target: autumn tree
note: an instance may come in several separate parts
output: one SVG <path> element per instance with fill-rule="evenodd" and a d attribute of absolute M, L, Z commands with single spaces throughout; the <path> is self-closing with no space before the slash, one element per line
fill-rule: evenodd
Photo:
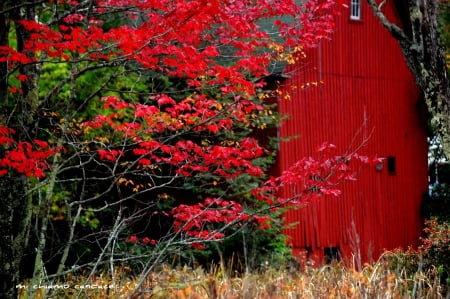
<path fill-rule="evenodd" d="M 277 123 L 277 119 L 266 99 L 271 96 L 266 89 L 270 66 L 276 60 L 297 60 L 296 51 L 316 45 L 319 40 L 329 38 L 333 28 L 336 4 L 332 1 L 309 1 L 299 5 L 295 1 L 239 0 L 225 1 L 108 0 L 86 1 L 60 0 L 2 1 L 0 9 L 0 161 L 0 277 L 2 298 L 15 298 L 17 284 L 25 277 L 32 277 L 31 285 L 78 270 L 90 269 L 87 280 L 102 266 L 112 271 L 119 263 L 142 262 L 140 283 L 171 248 L 192 247 L 201 248 L 249 225 L 263 229 L 272 226 L 272 214 L 282 205 L 301 206 L 319 195 L 339 195 L 336 185 L 342 180 L 354 178 L 347 164 L 349 159 L 368 160 L 352 152 L 339 155 L 332 154 L 333 146 L 326 143 L 319 148 L 320 157 L 302 159 L 278 178 L 268 178 L 264 175 L 274 154 L 255 133 Z M 165 224 L 158 235 L 131 235 L 130 226 L 138 222 L 152 225 L 154 221 Z M 290 198 L 278 198 L 278 192 L 284 186 L 297 190 Z M 130 255 L 135 244 L 155 247 Z M 257 25 L 263 21 L 272 23 L 268 32 Z M 24 272 L 24 263 L 34 266 Z M 57 266 L 50 270 L 48 261 Z M 82 245 L 82 253 L 76 251 Z"/>
<path fill-rule="evenodd" d="M 449 1 L 430 0 L 432 1 L 418 1 L 412 0 L 394 2 L 400 7 L 399 11 L 406 12 L 401 16 L 403 21 L 400 25 L 387 17 L 383 10 L 386 1 L 378 2 L 374 0 L 367 0 L 374 13 L 384 26 L 399 43 L 406 61 L 415 78 L 418 85 L 420 87 L 431 118 L 431 126 L 438 136 L 442 144 L 444 154 L 448 159 L 450 155 L 450 83 L 447 70 L 446 61 L 446 52 L 441 39 L 441 28 L 439 19 L 440 13 L 440 8 L 444 11 L 448 10 Z"/>

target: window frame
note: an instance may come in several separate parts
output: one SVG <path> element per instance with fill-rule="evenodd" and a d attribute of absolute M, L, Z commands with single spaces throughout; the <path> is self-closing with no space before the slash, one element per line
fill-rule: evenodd
<path fill-rule="evenodd" d="M 361 10 L 362 2 L 361 0 L 350 0 L 350 20 L 355 21 L 361 21 L 361 14 L 362 8 Z"/>

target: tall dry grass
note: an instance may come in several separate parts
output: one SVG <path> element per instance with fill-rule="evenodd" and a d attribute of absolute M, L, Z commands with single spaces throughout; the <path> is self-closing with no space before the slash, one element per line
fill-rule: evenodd
<path fill-rule="evenodd" d="M 345 266 L 341 263 L 335 263 L 317 268 L 306 268 L 300 269 L 287 268 L 277 269 L 269 267 L 257 272 L 240 274 L 225 270 L 223 267 L 218 266 L 209 271 L 200 267 L 194 268 L 185 267 L 175 268 L 164 266 L 149 275 L 141 288 L 135 293 L 136 280 L 130 273 L 131 269 L 125 267 L 117 268 L 114 276 L 100 274 L 87 281 L 83 275 L 66 277 L 65 281 L 54 282 L 53 285 L 42 283 L 42 288 L 38 288 L 35 298 L 131 298 L 184 299 L 233 299 L 242 298 L 281 299 L 300 298 L 304 299 L 341 298 L 366 298 L 370 299 L 385 298 L 450 298 L 436 273 L 432 268 L 425 271 L 419 268 L 414 271 L 397 266 L 401 263 L 392 263 L 392 260 L 398 258 L 395 253 L 386 253 L 378 262 L 372 265 L 365 265 L 361 271 L 357 271 L 354 267 Z M 27 298 L 27 288 L 21 288 L 19 298 Z"/>

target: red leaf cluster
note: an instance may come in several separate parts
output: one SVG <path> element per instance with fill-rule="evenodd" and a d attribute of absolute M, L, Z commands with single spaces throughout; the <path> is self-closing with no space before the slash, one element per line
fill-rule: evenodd
<path fill-rule="evenodd" d="M 224 224 L 229 225 L 231 224 L 238 225 L 244 222 L 254 221 L 259 225 L 261 229 L 270 228 L 271 218 L 268 216 L 251 215 L 244 212 L 242 206 L 238 203 L 215 198 L 208 198 L 202 203 L 191 205 L 180 205 L 172 210 L 172 214 L 175 220 L 174 224 L 175 230 L 183 233 L 187 236 L 195 239 L 206 240 L 221 240 L 226 236 L 223 232 L 215 230 L 218 224 L 222 224 L 218 227 L 223 227 Z M 193 246 L 199 249 L 203 249 L 202 245 L 194 241 Z"/>
<path fill-rule="evenodd" d="M 0 127 L 0 145 L 2 149 L 3 156 L 0 159 L 0 175 L 4 175 L 13 170 L 14 171 L 25 175 L 29 177 L 35 177 L 40 178 L 45 176 L 44 171 L 49 168 L 46 160 L 57 153 L 57 150 L 50 148 L 47 142 L 39 140 L 34 140 L 33 143 L 25 142 L 16 142 L 11 135 L 15 133 L 12 129 L 4 127 Z"/>
<path fill-rule="evenodd" d="M 274 32 L 269 32 L 259 26 L 259 22 L 274 19 L 273 29 L 278 37 L 276 42 L 281 48 L 306 47 L 315 46 L 319 40 L 328 38 L 333 30 L 336 13 L 336 4 L 334 0 L 310 0 L 301 4 L 293 0 L 272 1 L 266 0 L 181 0 L 177 1 L 153 0 L 98 0 L 93 2 L 95 12 L 98 16 L 113 11 L 124 10 L 129 18 L 142 18 L 140 22 L 106 29 L 101 18 L 85 20 L 86 16 L 75 9 L 65 12 L 58 25 L 49 25 L 33 20 L 18 20 L 17 23 L 30 33 L 30 37 L 20 52 L 11 47 L 5 46 L 0 47 L 0 62 L 8 61 L 10 67 L 35 62 L 37 58 L 32 55 L 68 61 L 75 59 L 95 62 L 110 61 L 120 58 L 136 62 L 146 69 L 164 72 L 170 76 L 191 79 L 191 86 L 219 84 L 223 84 L 223 92 L 231 92 L 237 88 L 254 88 L 247 79 L 247 75 L 258 77 L 267 74 L 267 67 L 274 54 L 267 51 L 274 43 Z M 217 60 L 226 48 L 233 49 L 234 64 L 225 67 Z M 76 8 L 78 1 L 62 1 Z M 206 73 L 208 80 L 201 79 Z"/>
<path fill-rule="evenodd" d="M 112 109 L 110 114 L 98 116 L 91 121 L 86 122 L 82 125 L 89 132 L 96 129 L 105 129 L 112 130 L 114 134 L 120 134 L 133 141 L 135 145 L 131 152 L 138 160 L 138 164 L 142 167 L 160 163 L 166 163 L 177 168 L 175 173 L 185 176 L 190 176 L 200 172 L 208 172 L 228 178 L 233 178 L 245 173 L 255 176 L 259 176 L 264 173 L 261 168 L 253 164 L 252 160 L 264 155 L 264 150 L 254 138 L 244 138 L 240 143 L 229 146 L 221 145 L 202 145 L 189 140 L 180 140 L 173 144 L 168 144 L 149 137 L 156 133 L 173 132 L 189 129 L 195 132 L 205 132 L 205 134 L 215 134 L 223 130 L 230 130 L 234 122 L 247 122 L 248 115 L 263 108 L 250 101 L 240 101 L 224 108 L 220 102 L 201 96 L 193 98 L 189 97 L 177 103 L 167 95 L 154 96 L 155 105 L 132 104 L 112 96 L 103 98 L 105 109 Z M 98 153 L 101 160 L 116 161 L 125 152 L 114 149 L 99 149 Z M 132 112 L 132 121 L 125 120 L 130 117 Z"/>
<path fill-rule="evenodd" d="M 255 188 L 251 191 L 254 196 L 265 203 L 274 210 L 281 206 L 301 207 L 323 196 L 337 196 L 341 194 L 337 186 L 345 180 L 355 180 L 355 174 L 351 169 L 348 163 L 352 160 L 366 164 L 375 164 L 380 162 L 381 158 L 363 156 L 353 153 L 343 156 L 332 155 L 337 146 L 326 142 L 316 149 L 320 155 L 318 158 L 309 157 L 301 159 L 278 177 L 269 179 L 262 187 Z M 206 240 L 223 238 L 222 234 L 214 230 L 208 229 L 208 225 L 220 223 L 226 224 L 252 221 L 256 221 L 261 229 L 270 228 L 271 219 L 269 215 L 263 216 L 247 214 L 241 205 L 233 201 L 226 201 L 219 199 L 208 199 L 203 203 L 192 205 L 182 205 L 172 210 L 176 229 L 186 233 L 187 235 Z M 283 190 L 294 190 L 286 197 L 280 196 Z M 200 249 L 202 244 L 197 244 Z"/>
<path fill-rule="evenodd" d="M 260 200 L 270 204 L 283 205 L 288 205 L 300 207 L 324 195 L 340 196 L 341 192 L 337 186 L 344 181 L 351 181 L 356 179 L 356 172 L 349 166 L 351 161 L 356 161 L 365 164 L 370 164 L 374 165 L 382 161 L 380 158 L 363 156 L 356 153 L 353 153 L 342 156 L 333 154 L 336 148 L 335 145 L 326 142 L 317 148 L 317 152 L 320 154 L 318 158 L 309 157 L 305 157 L 299 160 L 286 170 L 278 177 L 269 179 L 262 187 L 253 189 L 253 195 Z M 284 196 L 280 196 L 282 189 L 287 190 L 292 190 Z"/>
<path fill-rule="evenodd" d="M 140 240 L 139 239 L 136 235 L 130 235 L 126 240 L 126 242 L 131 243 L 145 245 L 156 245 L 158 242 L 156 240 L 145 237 Z"/>

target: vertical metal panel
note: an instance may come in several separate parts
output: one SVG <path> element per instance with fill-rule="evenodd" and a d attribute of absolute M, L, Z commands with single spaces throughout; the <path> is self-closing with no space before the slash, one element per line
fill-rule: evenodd
<path fill-rule="evenodd" d="M 301 157 L 313 155 L 315 147 L 325 141 L 336 144 L 341 151 L 346 150 L 358 132 L 356 142 L 361 141 L 362 136 L 372 134 L 368 144 L 359 150 L 361 154 L 396 157 L 396 174 L 388 174 L 386 162 L 381 172 L 372 167 L 363 169 L 356 182 L 342 184 L 343 194 L 338 198 L 324 198 L 300 210 L 287 212 L 286 219 L 288 223 L 300 222 L 295 229 L 286 230 L 296 251 L 307 248 L 316 253 L 327 247 L 341 247 L 346 255 L 355 249 L 355 233 L 360 239 L 360 250 L 364 261 L 377 258 L 384 249 L 417 245 L 421 227 L 420 207 L 423 194 L 427 191 L 427 150 L 425 124 L 420 118 L 418 108 L 419 94 L 413 78 L 405 63 L 397 43 L 371 14 L 367 6 L 363 6 L 362 22 L 352 22 L 347 19 L 348 13 L 344 8 L 332 42 L 322 42 L 318 48 L 307 52 L 307 58 L 294 65 L 288 66 L 287 73 L 291 78 L 283 82 L 282 91 L 290 94 L 291 100 L 280 99 L 279 108 L 281 112 L 290 116 L 280 127 L 280 137 L 301 136 L 286 142 L 281 142 L 278 163 L 281 172 Z M 300 87 L 323 80 L 318 87 L 304 88 Z M 352 222 L 357 230 L 352 232 Z M 284 190 L 286 196 L 290 190 Z"/>

